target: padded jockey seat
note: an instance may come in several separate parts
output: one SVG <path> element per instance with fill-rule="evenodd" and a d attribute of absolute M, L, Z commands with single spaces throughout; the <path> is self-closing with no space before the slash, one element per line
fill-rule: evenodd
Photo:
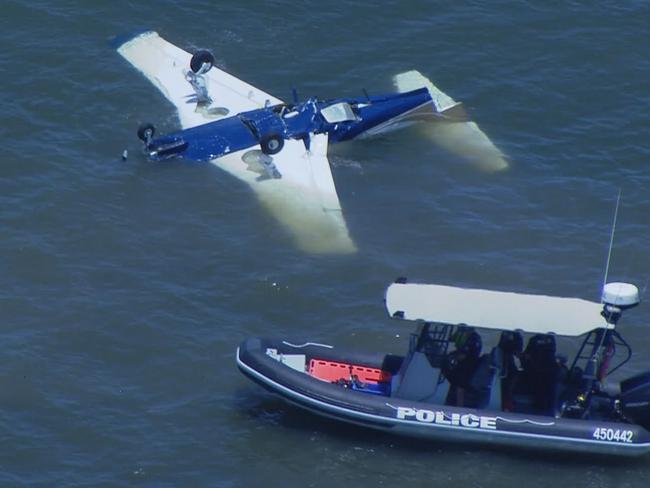
<path fill-rule="evenodd" d="M 392 377 L 391 388 L 394 397 L 443 405 L 449 388 L 449 384 L 441 373 L 441 364 L 445 355 L 445 349 L 439 340 L 435 340 L 431 334 L 430 324 L 423 323 L 417 334 L 413 336 L 409 354 L 404 360 L 398 373 Z"/>
<path fill-rule="evenodd" d="M 439 404 L 443 404 L 447 393 L 448 385 L 446 381 L 440 382 L 441 376 L 440 368 L 433 367 L 426 355 L 422 352 L 415 351 L 411 355 L 403 364 L 398 375 L 395 375 L 391 386 L 395 392 L 393 396 L 409 400 L 434 403 Z"/>
<path fill-rule="evenodd" d="M 556 357 L 556 347 L 555 336 L 548 334 L 537 334 L 531 338 L 523 354 L 523 362 L 522 386 L 526 388 L 525 392 L 531 395 L 533 408 L 543 414 L 554 414 L 557 395 L 559 375 L 559 369 Z"/>
<path fill-rule="evenodd" d="M 501 370 L 500 374 L 501 378 L 500 384 L 501 392 L 501 399 L 500 406 L 502 410 L 512 411 L 514 407 L 513 402 L 513 394 L 518 382 L 520 378 L 520 359 L 523 349 L 523 337 L 521 333 L 517 331 L 502 331 L 498 346 L 501 350 L 502 355 Z"/>
<path fill-rule="evenodd" d="M 471 385 L 476 395 L 476 407 L 481 409 L 485 408 L 498 411 L 502 410 L 501 378 L 504 364 L 504 356 L 501 347 L 495 346 L 489 354 L 485 354 L 481 356 L 478 367 L 471 381 Z"/>

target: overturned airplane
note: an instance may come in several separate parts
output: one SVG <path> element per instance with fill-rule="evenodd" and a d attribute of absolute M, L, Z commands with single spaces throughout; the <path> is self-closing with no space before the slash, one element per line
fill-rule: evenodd
<path fill-rule="evenodd" d="M 210 52 L 201 50 L 192 55 L 168 42 L 151 30 L 131 37 L 117 39 L 114 44 L 120 54 L 147 77 L 177 109 L 182 130 L 156 138 L 153 124 L 143 124 L 137 132 L 144 144 L 147 157 L 154 161 L 176 158 L 210 162 L 249 184 L 274 217 L 289 230 L 303 251 L 315 253 L 350 253 L 356 250 L 344 220 L 327 156 L 328 144 L 384 133 L 421 121 L 439 122 L 429 129 L 432 138 L 444 147 L 493 170 L 508 167 L 504 157 L 474 122 L 469 121 L 462 106 L 443 93 L 416 70 L 398 75 L 394 79 L 399 94 L 323 100 L 311 98 L 303 102 L 286 103 L 215 67 L 215 60 Z"/>

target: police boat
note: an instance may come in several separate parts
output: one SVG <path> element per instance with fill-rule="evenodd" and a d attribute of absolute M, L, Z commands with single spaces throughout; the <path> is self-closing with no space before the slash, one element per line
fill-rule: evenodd
<path fill-rule="evenodd" d="M 603 287 L 602 304 L 579 299 L 412 283 L 400 278 L 387 288 L 385 300 L 389 316 L 417 322 L 405 355 L 342 350 L 326 344 L 250 337 L 237 350 L 237 365 L 244 375 L 285 400 L 314 413 L 347 422 L 398 434 L 445 441 L 636 457 L 650 452 L 650 370 L 616 383 L 610 376 L 631 358 L 631 348 L 615 328 L 623 312 L 639 303 L 638 287 L 624 283 L 610 283 Z M 556 339 L 563 338 L 577 346 L 574 337 L 584 337 L 571 363 L 556 351 Z"/>

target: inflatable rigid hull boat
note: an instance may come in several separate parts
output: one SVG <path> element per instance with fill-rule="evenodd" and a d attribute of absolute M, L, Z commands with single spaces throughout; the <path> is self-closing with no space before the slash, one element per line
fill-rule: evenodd
<path fill-rule="evenodd" d="M 394 433 L 437 440 L 564 451 L 637 456 L 650 453 L 650 370 L 618 384 L 610 384 L 605 377 L 630 358 L 629 347 L 614 327 L 623 310 L 638 303 L 638 291 L 631 285 L 616 283 L 605 286 L 604 305 L 583 300 L 406 283 L 403 279 L 387 288 L 386 305 L 391 316 L 418 321 L 405 355 L 348 351 L 313 342 L 298 343 L 280 339 L 250 338 L 237 348 L 237 366 L 247 377 L 289 402 L 323 416 Z M 556 356 L 556 336 L 584 336 L 583 344 L 569 368 L 566 359 Z M 481 329 L 501 330 L 500 342 L 488 353 L 479 354 Z M 624 359 L 613 366 L 614 351 L 623 352 Z M 532 335 L 524 351 L 523 334 Z M 462 365 L 475 356 L 471 367 Z"/>

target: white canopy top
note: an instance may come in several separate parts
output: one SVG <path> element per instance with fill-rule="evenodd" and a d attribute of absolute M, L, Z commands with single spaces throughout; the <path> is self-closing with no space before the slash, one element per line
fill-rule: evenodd
<path fill-rule="evenodd" d="M 421 320 L 455 325 L 462 324 L 482 328 L 504 330 L 519 330 L 531 333 L 552 333 L 565 336 L 580 336 L 598 328 L 614 328 L 614 324 L 608 324 L 601 315 L 603 308 L 602 304 L 575 298 L 566 298 L 493 291 L 477 289 L 468 289 L 438 285 L 393 283 L 388 288 L 386 294 L 386 304 L 388 312 L 392 316 L 397 312 L 403 312 L 403 318 L 411 320 Z"/>

